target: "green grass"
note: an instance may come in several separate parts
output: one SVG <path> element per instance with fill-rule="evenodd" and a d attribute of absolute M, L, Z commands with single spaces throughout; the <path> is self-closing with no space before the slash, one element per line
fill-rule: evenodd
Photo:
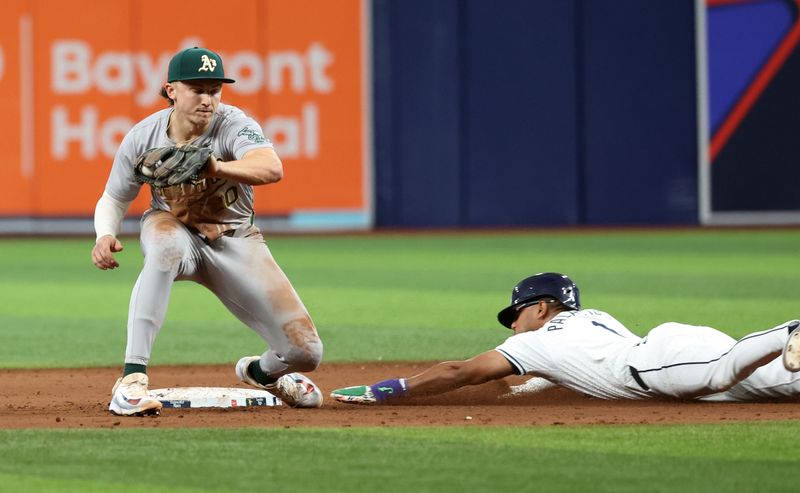
<path fill-rule="evenodd" d="M 469 491 L 692 492 L 788 491 L 800 478 L 799 422 L 713 425 L 480 428 L 395 428 L 292 429 L 0 430 L 0 492 L 233 492 L 255 490 L 295 493 L 299 491 L 465 492 Z M 539 271 L 564 271 L 580 284 L 584 306 L 607 310 L 639 334 L 666 320 L 711 325 L 737 336 L 799 316 L 797 283 L 800 276 L 800 230 L 607 232 L 572 233 L 337 236 L 277 237 L 269 239 L 270 248 L 308 306 L 325 342 L 325 361 L 436 360 L 467 357 L 498 344 L 511 333 L 497 325 L 495 314 L 507 303 L 511 287 L 521 278 Z M 128 297 L 142 262 L 136 240 L 128 238 L 118 271 L 100 272 L 89 263 L 92 240 L 0 240 L 0 368 L 119 366 L 124 352 Z M 261 340 L 232 317 L 210 293 L 192 283 L 177 283 L 152 364 L 227 363 L 264 349 Z"/>
<path fill-rule="evenodd" d="M 800 434 L 800 422 L 682 426 L 620 426 L 497 428 L 384 428 L 332 429 L 164 430 L 0 431 L 0 491 L 84 491 L 228 492 L 257 490 L 275 492 L 478 492 L 487 491 L 698 492 L 790 491 L 800 478 L 800 444 L 792 438 Z"/>
<path fill-rule="evenodd" d="M 495 313 L 508 302 L 511 287 L 521 278 L 539 271 L 561 271 L 570 274 L 581 286 L 584 305 L 609 311 L 638 334 L 662 322 L 673 321 L 714 326 L 736 337 L 798 316 L 796 284 L 800 276 L 800 230 L 725 231 L 696 230 L 675 232 L 606 232 L 572 233 L 336 236 L 280 236 L 268 239 L 270 248 L 306 303 L 325 342 L 325 361 L 404 360 L 432 360 L 465 358 L 497 344 L 510 334 L 496 323 Z M 142 262 L 137 239 L 127 238 L 119 270 L 103 272 L 90 265 L 91 240 L 0 240 L 0 368 L 101 366 L 120 365 L 124 348 L 128 298 Z M 152 364 L 185 363 L 231 363 L 244 354 L 262 352 L 263 341 L 238 321 L 205 289 L 187 281 L 175 285 L 166 321 L 155 347 Z"/>

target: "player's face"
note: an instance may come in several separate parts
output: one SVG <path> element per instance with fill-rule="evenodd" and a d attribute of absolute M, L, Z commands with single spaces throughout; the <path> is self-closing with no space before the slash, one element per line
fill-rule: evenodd
<path fill-rule="evenodd" d="M 209 124 L 220 102 L 222 89 L 222 83 L 214 80 L 196 80 L 192 81 L 179 81 L 167 85 L 167 92 L 174 101 L 176 116 L 186 119 L 195 126 L 205 126 Z"/>
<path fill-rule="evenodd" d="M 537 330 L 543 326 L 544 322 L 544 316 L 546 309 L 543 302 L 539 301 L 523 307 L 518 311 L 516 320 L 511 325 L 512 330 L 517 334 L 524 332 Z"/>

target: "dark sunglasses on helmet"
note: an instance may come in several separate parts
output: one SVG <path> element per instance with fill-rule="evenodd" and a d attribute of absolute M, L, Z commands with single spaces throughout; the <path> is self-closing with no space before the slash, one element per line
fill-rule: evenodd
<path fill-rule="evenodd" d="M 525 308 L 539 303 L 540 302 L 549 303 L 553 303 L 559 300 L 551 299 L 538 299 L 536 300 L 530 301 L 519 305 L 514 308 L 515 313 L 518 314 Z"/>

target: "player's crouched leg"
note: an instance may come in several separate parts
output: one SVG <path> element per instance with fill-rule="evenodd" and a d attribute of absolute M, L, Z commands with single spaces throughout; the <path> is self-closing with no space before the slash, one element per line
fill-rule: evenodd
<path fill-rule="evenodd" d="M 321 390 L 310 378 L 298 372 L 309 372 L 315 370 L 321 362 L 323 351 L 323 345 L 310 321 L 306 319 L 291 322 L 284 328 L 289 343 L 284 347 L 271 349 L 262 356 L 249 356 L 241 358 L 236 366 L 236 375 L 245 383 L 268 390 L 290 407 L 313 408 L 321 407 L 323 399 Z M 262 378 L 275 374 L 285 373 L 275 381 L 268 383 Z"/>
<path fill-rule="evenodd" d="M 145 258 L 145 268 L 174 275 L 178 272 L 181 263 L 188 255 L 191 249 L 191 239 L 187 230 L 175 217 L 166 212 L 156 211 L 147 216 L 143 224 L 141 239 L 142 248 Z"/>
<path fill-rule="evenodd" d="M 279 378 L 275 385 L 274 391 L 284 402 L 293 407 L 307 407 L 312 408 L 321 407 L 323 399 L 321 390 L 308 377 L 296 372 L 310 372 L 315 370 L 322 361 L 323 345 L 310 318 L 301 318 L 287 322 L 283 329 L 290 343 L 288 350 L 281 354 L 281 359 L 287 366 L 287 370 L 293 372 Z"/>
<path fill-rule="evenodd" d="M 289 371 L 311 372 L 317 369 L 321 363 L 323 351 L 323 344 L 318 338 L 314 343 L 307 343 L 302 347 L 292 347 L 282 355 L 283 362 L 287 364 Z"/>
<path fill-rule="evenodd" d="M 267 390 L 277 397 L 285 404 L 291 407 L 304 408 L 317 408 L 322 406 L 323 398 L 321 389 L 309 378 L 301 373 L 291 372 L 283 375 L 269 383 L 264 383 L 270 379 L 259 381 L 265 374 L 261 365 L 262 357 L 256 356 L 245 356 L 238 361 L 235 369 L 237 377 L 243 382 L 253 386 Z M 306 362 L 292 368 L 303 368 L 313 369 L 317 367 L 321 358 L 321 353 L 312 361 L 308 359 L 308 353 L 294 350 L 287 352 L 288 359 L 303 353 L 302 360 Z M 283 359 L 284 355 L 278 355 L 270 350 L 265 356 L 268 361 L 277 358 Z M 296 364 L 298 359 L 294 359 Z"/>
<path fill-rule="evenodd" d="M 314 337 L 305 337 L 302 346 L 291 347 L 283 356 L 283 360 L 292 372 L 279 378 L 274 387 L 273 392 L 284 402 L 291 407 L 310 408 L 322 407 L 323 396 L 320 388 L 308 377 L 298 372 L 309 372 L 315 370 L 319 365 L 322 359 L 323 349 L 322 343 L 314 329 Z"/>
<path fill-rule="evenodd" d="M 272 387 L 271 391 L 280 398 L 283 402 L 292 407 L 305 408 L 317 408 L 322 406 L 323 400 L 322 391 L 311 379 L 297 371 L 309 372 L 315 370 L 320 364 L 322 357 L 322 344 L 318 338 L 314 344 L 306 344 L 303 348 L 295 347 L 283 355 L 285 362 L 289 364 L 289 368 L 294 371 L 279 378 Z"/>
<path fill-rule="evenodd" d="M 286 323 L 283 327 L 283 331 L 287 338 L 288 346 L 280 355 L 280 359 L 288 371 L 298 371 L 309 372 L 315 370 L 321 362 L 323 351 L 323 345 L 312 322 L 309 318 L 297 318 Z"/>

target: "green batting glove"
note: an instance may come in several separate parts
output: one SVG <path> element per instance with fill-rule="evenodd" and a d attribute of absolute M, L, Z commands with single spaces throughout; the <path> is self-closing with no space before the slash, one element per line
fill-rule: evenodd
<path fill-rule="evenodd" d="M 392 379 L 382 381 L 370 386 L 356 386 L 343 388 L 332 391 L 331 396 L 335 400 L 346 403 L 366 404 L 368 405 L 385 403 L 389 399 L 391 399 L 405 396 L 407 392 L 406 385 L 406 379 Z"/>

